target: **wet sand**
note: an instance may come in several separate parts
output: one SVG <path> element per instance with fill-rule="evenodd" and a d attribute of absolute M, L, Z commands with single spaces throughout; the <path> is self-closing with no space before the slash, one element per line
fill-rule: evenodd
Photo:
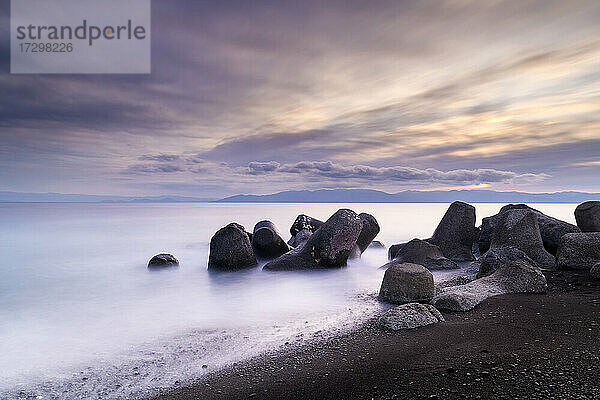
<path fill-rule="evenodd" d="M 205 399 L 520 399 L 600 399 L 600 281 L 591 279 L 587 272 L 547 272 L 549 291 L 544 295 L 504 295 L 489 299 L 470 312 L 445 314 L 446 322 L 409 331 L 393 332 L 380 331 L 372 321 L 352 333 L 276 354 L 269 354 L 216 373 L 187 387 L 173 389 L 158 396 L 155 400 Z"/>

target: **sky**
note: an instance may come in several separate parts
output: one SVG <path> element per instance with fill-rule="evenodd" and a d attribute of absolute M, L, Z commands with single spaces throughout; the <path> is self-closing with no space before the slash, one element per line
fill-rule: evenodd
<path fill-rule="evenodd" d="M 475 188 L 545 192 L 570 190 L 600 192 L 600 1 L 549 0 L 289 1 L 208 1 L 152 0 L 152 74 L 144 75 L 9 75 L 9 1 L 0 0 L 0 191 L 47 192 L 117 195 L 176 195 L 216 198 L 237 194 L 264 194 L 287 190 L 335 188 L 362 188 L 388 191 Z"/>

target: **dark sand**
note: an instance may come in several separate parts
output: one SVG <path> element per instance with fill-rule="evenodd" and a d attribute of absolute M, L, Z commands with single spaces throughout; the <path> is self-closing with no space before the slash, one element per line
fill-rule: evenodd
<path fill-rule="evenodd" d="M 590 279 L 587 272 L 548 272 L 549 292 L 545 295 L 506 295 L 489 299 L 468 313 L 445 314 L 446 322 L 409 331 L 382 332 L 370 323 L 355 332 L 316 344 L 310 344 L 276 356 L 268 355 L 215 374 L 189 387 L 175 389 L 156 398 L 162 400 L 185 399 L 458 399 L 600 399 L 600 281 Z"/>

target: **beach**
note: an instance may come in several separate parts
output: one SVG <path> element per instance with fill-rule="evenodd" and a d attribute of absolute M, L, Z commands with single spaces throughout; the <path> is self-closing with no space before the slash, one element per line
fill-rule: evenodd
<path fill-rule="evenodd" d="M 390 332 L 379 330 L 371 320 L 351 333 L 307 344 L 279 354 L 267 354 L 213 374 L 191 385 L 164 392 L 153 400 L 204 399 L 498 399 L 594 399 L 600 397 L 600 383 L 597 379 L 600 349 L 600 281 L 591 279 L 588 272 L 545 272 L 548 282 L 548 294 L 512 294 L 492 297 L 467 313 L 445 313 L 446 322 L 406 331 Z"/>

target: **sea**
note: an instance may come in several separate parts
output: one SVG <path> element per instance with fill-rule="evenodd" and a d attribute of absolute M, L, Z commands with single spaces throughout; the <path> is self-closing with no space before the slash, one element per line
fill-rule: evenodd
<path fill-rule="evenodd" d="M 282 272 L 264 272 L 261 265 L 244 271 L 217 273 L 207 270 L 210 237 L 220 228 L 231 222 L 238 222 L 251 232 L 255 223 L 266 218 L 273 221 L 287 242 L 290 227 L 297 215 L 302 213 L 325 220 L 340 207 L 370 213 L 377 218 L 382 230 L 377 238 L 387 246 L 417 238 L 430 237 L 449 204 L 382 204 L 136 203 L 0 203 L 0 397 L 4 399 L 113 399 L 148 398 L 160 392 L 198 381 L 210 374 L 256 356 L 286 351 L 311 341 L 322 340 L 357 328 L 389 307 L 376 299 L 384 271 L 379 268 L 387 262 L 387 249 L 368 248 L 360 260 L 351 260 L 346 268 L 326 271 Z M 575 204 L 530 204 L 535 208 L 551 216 L 573 223 Z M 148 259 L 161 252 L 173 253 L 180 261 L 180 268 L 157 271 L 147 270 Z M 502 204 L 475 204 L 478 219 L 495 214 Z M 461 271 L 434 272 L 436 283 L 451 278 Z"/>

